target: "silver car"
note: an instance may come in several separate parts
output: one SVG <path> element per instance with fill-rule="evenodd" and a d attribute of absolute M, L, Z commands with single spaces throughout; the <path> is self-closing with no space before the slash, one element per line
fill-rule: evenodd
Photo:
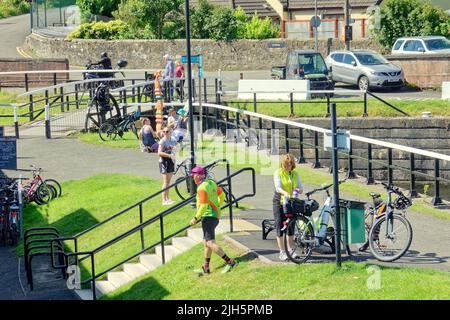
<path fill-rule="evenodd" d="M 365 91 L 372 88 L 402 88 L 405 84 L 404 74 L 401 67 L 390 63 L 381 55 L 375 52 L 366 50 L 357 50 L 349 51 L 343 50 L 333 52 L 326 58 L 326 62 L 331 72 L 333 81 L 357 85 L 360 89 Z"/>

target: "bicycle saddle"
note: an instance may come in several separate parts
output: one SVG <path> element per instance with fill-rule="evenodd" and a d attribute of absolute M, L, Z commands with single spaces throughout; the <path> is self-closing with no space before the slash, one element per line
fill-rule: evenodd
<path fill-rule="evenodd" d="M 381 196 L 379 193 L 371 192 L 370 191 L 370 196 L 373 198 L 377 198 Z"/>

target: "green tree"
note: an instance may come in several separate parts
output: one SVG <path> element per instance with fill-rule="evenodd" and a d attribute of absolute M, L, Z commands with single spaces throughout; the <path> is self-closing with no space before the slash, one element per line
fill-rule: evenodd
<path fill-rule="evenodd" d="M 381 8 L 381 15 L 380 28 L 373 29 L 372 32 L 382 46 L 389 48 L 393 45 L 396 39 L 400 37 L 411 36 L 442 35 L 448 37 L 450 36 L 450 16 L 446 14 L 443 9 L 432 5 L 430 1 L 416 0 L 385 0 Z"/>
<path fill-rule="evenodd" d="M 156 38 L 161 39 L 163 38 L 164 25 L 166 21 L 169 21 L 168 16 L 175 13 L 180 12 L 183 0 L 122 0 L 119 5 L 117 10 L 114 14 L 115 17 L 126 22 L 136 29 L 143 29 L 152 30 Z"/>
<path fill-rule="evenodd" d="M 233 9 L 226 7 L 220 7 L 215 8 L 211 17 L 207 22 L 206 26 L 209 31 L 211 39 L 216 40 L 224 40 L 228 41 L 236 38 L 237 34 L 237 23 L 236 19 L 233 14 Z"/>
<path fill-rule="evenodd" d="M 206 39 L 210 38 L 210 32 L 207 26 L 215 8 L 215 6 L 211 4 L 206 0 L 200 0 L 197 6 L 190 8 L 190 23 L 191 37 L 198 39 Z"/>
<path fill-rule="evenodd" d="M 76 4 L 80 9 L 83 16 L 87 17 L 91 15 L 100 15 L 105 16 L 112 17 L 113 11 L 117 10 L 119 4 L 121 0 L 76 0 Z"/>

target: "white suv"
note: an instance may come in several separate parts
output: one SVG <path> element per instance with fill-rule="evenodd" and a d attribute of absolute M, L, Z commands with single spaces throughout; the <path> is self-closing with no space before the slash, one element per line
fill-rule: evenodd
<path fill-rule="evenodd" d="M 400 38 L 395 42 L 391 52 L 393 54 L 427 54 L 446 53 L 450 53 L 450 41 L 446 38 L 442 36 L 429 36 L 425 37 L 408 37 Z"/>

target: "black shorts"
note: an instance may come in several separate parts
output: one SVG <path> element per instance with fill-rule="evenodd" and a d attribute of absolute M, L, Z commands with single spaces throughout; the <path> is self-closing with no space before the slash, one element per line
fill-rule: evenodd
<path fill-rule="evenodd" d="M 215 240 L 215 229 L 219 223 L 219 219 L 212 217 L 204 217 L 202 221 L 202 226 L 204 237 L 203 237 L 205 241 L 214 240 Z"/>
<path fill-rule="evenodd" d="M 294 225 L 293 225 L 289 228 L 282 231 L 281 230 L 284 226 L 283 222 L 287 220 L 287 218 L 283 211 L 283 207 L 281 203 L 280 202 L 280 197 L 279 195 L 275 195 L 273 199 L 273 213 L 277 235 L 279 237 L 281 237 L 286 231 L 287 229 L 287 234 L 290 236 L 294 235 Z"/>
<path fill-rule="evenodd" d="M 170 158 L 163 158 L 163 162 L 159 162 L 160 173 L 163 174 L 174 173 L 175 169 L 175 166 L 173 162 Z"/>

